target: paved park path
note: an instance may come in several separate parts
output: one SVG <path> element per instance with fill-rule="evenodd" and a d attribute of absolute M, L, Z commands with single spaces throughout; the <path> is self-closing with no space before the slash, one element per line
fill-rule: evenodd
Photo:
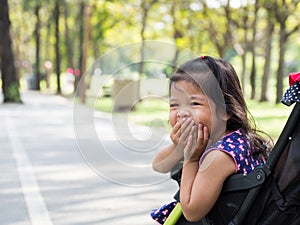
<path fill-rule="evenodd" d="M 128 151 L 126 144 L 134 143 L 134 140 L 127 139 L 113 129 L 114 123 L 109 115 L 99 113 L 93 114 L 94 128 L 98 136 L 98 141 L 102 146 L 91 158 L 89 146 L 95 140 L 89 140 L 88 135 L 76 134 L 73 117 L 74 111 L 73 102 L 60 96 L 42 94 L 34 92 L 21 93 L 24 104 L 0 104 L 0 203 L 0 225 L 129 225 L 143 225 L 154 224 L 149 215 L 149 211 L 172 199 L 177 187 L 174 181 L 169 180 L 168 175 L 159 175 L 151 170 L 151 161 L 156 150 L 140 151 Z M 143 129 L 133 128 L 139 135 L 143 135 Z M 141 140 L 136 141 L 139 145 L 143 142 Z M 145 140 L 145 146 L 149 146 Z M 126 139 L 127 143 L 121 141 Z"/>

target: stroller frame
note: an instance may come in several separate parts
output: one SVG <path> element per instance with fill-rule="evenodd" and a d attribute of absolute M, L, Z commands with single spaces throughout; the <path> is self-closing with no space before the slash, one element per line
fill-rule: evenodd
<path fill-rule="evenodd" d="M 294 132 L 297 126 L 300 126 L 300 103 L 296 103 L 290 115 L 280 136 L 268 158 L 266 164 L 256 168 L 254 171 L 246 176 L 240 175 L 233 175 L 227 179 L 225 185 L 224 183 L 223 192 L 235 191 L 245 189 L 249 189 L 249 191 L 238 211 L 231 221 L 229 221 L 228 225 L 239 225 L 243 220 L 250 209 L 254 202 L 267 180 L 271 178 L 274 173 L 275 168 L 286 147 L 292 139 L 293 132 Z M 277 195 L 275 200 L 277 205 L 279 209 L 284 210 L 288 207 L 287 203 L 280 193 L 278 189 L 273 191 L 275 195 Z M 299 150 L 300 152 L 300 145 Z"/>

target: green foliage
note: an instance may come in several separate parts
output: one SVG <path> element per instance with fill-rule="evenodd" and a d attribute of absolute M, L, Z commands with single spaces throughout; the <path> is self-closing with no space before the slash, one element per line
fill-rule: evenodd
<path fill-rule="evenodd" d="M 159 40 L 173 43 L 180 47 L 189 49 L 196 54 L 206 54 L 225 57 L 226 59 L 238 61 L 234 58 L 240 58 L 244 54 L 248 56 L 246 67 L 246 82 L 247 84 L 251 68 L 249 48 L 251 44 L 253 31 L 251 26 L 255 18 L 254 7 L 255 1 L 231 1 L 230 7 L 220 1 L 210 1 L 206 0 L 200 1 L 191 0 L 181 1 L 177 0 L 173 1 L 158 0 L 149 8 L 145 31 L 145 40 Z M 92 28 L 90 34 L 91 40 L 88 49 L 88 62 L 92 63 L 100 56 L 111 50 L 127 44 L 141 41 L 141 22 L 143 17 L 142 2 L 150 3 L 146 0 L 110 1 L 101 0 L 77 1 L 60 0 L 61 12 L 60 29 L 61 69 L 63 73 L 68 67 L 73 66 L 78 69 L 80 65 L 80 58 L 82 47 L 79 40 L 81 35 L 79 23 L 82 18 L 80 11 L 81 2 L 91 5 L 92 11 L 90 23 Z M 36 6 L 40 4 L 41 25 L 40 29 L 41 39 L 40 60 L 41 72 L 44 72 L 43 64 L 46 60 L 55 61 L 54 43 L 55 45 L 53 11 L 55 1 L 25 0 L 9 0 L 12 25 L 11 32 L 18 65 L 21 77 L 32 73 L 35 62 L 35 47 L 34 32 L 36 20 L 34 13 Z M 288 12 L 286 21 L 287 33 L 298 27 L 298 31 L 300 22 L 299 14 L 300 4 L 290 0 L 285 2 L 272 0 L 262 0 L 257 16 L 256 38 L 257 68 L 258 73 L 263 72 L 266 35 L 265 34 L 269 11 L 276 13 L 274 7 L 277 2 L 280 13 Z M 299 63 L 295 60 L 300 58 L 299 36 L 296 31 L 288 39 L 286 58 L 287 73 L 293 70 L 300 70 Z M 276 79 L 276 71 L 278 67 L 278 60 L 279 24 L 274 15 L 271 19 L 275 24 L 272 46 L 274 50 L 272 54 L 270 79 Z M 72 59 L 68 59 L 69 56 L 66 37 L 67 25 L 72 49 Z M 132 58 L 138 59 L 140 55 L 140 49 L 132 51 Z M 112 68 L 118 63 L 111 61 L 106 63 L 105 67 Z M 145 67 L 146 76 L 151 76 L 153 68 Z M 124 61 L 129 60 L 120 53 L 115 59 Z M 241 71 L 241 63 L 234 66 Z M 171 70 L 167 68 L 157 68 L 162 71 Z M 159 51 L 160 54 L 171 54 L 167 52 Z M 170 63 L 174 56 L 171 57 Z"/>

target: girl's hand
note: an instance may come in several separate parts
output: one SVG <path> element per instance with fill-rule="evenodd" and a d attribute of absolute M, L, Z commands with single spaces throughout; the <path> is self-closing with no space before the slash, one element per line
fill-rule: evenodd
<path fill-rule="evenodd" d="M 178 144 L 181 132 L 181 124 L 178 120 L 172 129 L 171 134 L 170 132 L 170 137 L 173 143 L 176 145 Z"/>
<path fill-rule="evenodd" d="M 189 118 L 182 120 L 180 128 L 178 132 L 180 132 L 180 134 L 177 145 L 177 150 L 183 153 L 183 151 L 186 145 L 187 145 L 187 141 L 190 134 L 192 130 L 193 125 L 195 124 L 193 120 Z"/>
<path fill-rule="evenodd" d="M 192 125 L 191 131 L 187 139 L 187 143 L 184 149 L 184 159 L 185 161 L 194 162 L 198 162 L 201 156 L 206 148 L 207 145 L 209 140 L 209 135 L 208 128 L 202 125 L 203 124 L 198 124 L 198 126 L 194 125 L 193 127 Z"/>

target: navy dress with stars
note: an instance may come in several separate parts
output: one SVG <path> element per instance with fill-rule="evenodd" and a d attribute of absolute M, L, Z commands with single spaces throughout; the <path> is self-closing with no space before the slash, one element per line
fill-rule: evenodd
<path fill-rule="evenodd" d="M 256 166 L 266 163 L 264 157 L 260 156 L 255 158 L 252 154 L 256 150 L 252 150 L 249 139 L 241 130 L 238 130 L 228 134 L 211 146 L 205 150 L 200 160 L 200 165 L 204 158 L 210 151 L 217 150 L 223 151 L 231 156 L 235 162 L 236 166 L 236 173 L 245 175 L 253 171 Z"/>

